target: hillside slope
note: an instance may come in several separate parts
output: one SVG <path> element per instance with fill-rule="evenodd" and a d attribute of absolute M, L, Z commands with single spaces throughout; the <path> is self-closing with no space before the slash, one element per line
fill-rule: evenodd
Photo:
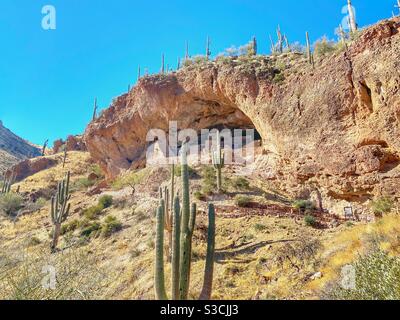
<path fill-rule="evenodd" d="M 13 133 L 8 129 L 4 127 L 2 122 L 0 119 L 0 175 L 6 170 L 20 161 L 26 159 L 35 157 L 41 155 L 41 150 L 37 147 L 23 139 L 19 137 Z"/>

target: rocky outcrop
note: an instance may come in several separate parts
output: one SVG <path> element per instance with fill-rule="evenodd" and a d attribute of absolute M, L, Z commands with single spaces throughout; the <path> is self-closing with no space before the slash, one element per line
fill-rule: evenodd
<path fill-rule="evenodd" d="M 50 168 L 58 164 L 58 159 L 53 157 L 39 157 L 32 159 L 27 159 L 20 162 L 7 171 L 8 176 L 12 174 L 15 175 L 15 182 L 21 181 L 26 178 L 39 172 Z"/>
<path fill-rule="evenodd" d="M 318 60 L 314 70 L 300 54 L 285 54 L 278 56 L 223 58 L 213 62 L 195 63 L 174 73 L 142 78 L 132 91 L 117 98 L 109 108 L 95 121 L 88 126 L 85 133 L 85 141 L 91 155 L 111 177 L 128 168 L 142 159 L 147 145 L 146 134 L 151 129 L 157 128 L 168 131 L 168 121 L 176 120 L 180 129 L 187 128 L 199 129 L 219 126 L 243 128 L 255 127 L 261 136 L 268 167 L 259 168 L 259 173 L 283 189 L 294 194 L 301 192 L 307 186 L 321 190 L 323 197 L 337 200 L 362 202 L 378 194 L 393 194 L 400 189 L 400 18 L 382 22 L 363 31 L 347 50 L 340 51 Z"/>
<path fill-rule="evenodd" d="M 76 136 L 70 135 L 65 142 L 61 139 L 54 141 L 53 146 L 53 154 L 56 154 L 64 150 L 63 148 L 66 147 L 68 152 L 69 151 L 87 151 L 86 146 L 83 139 L 83 136 L 79 135 Z"/>
<path fill-rule="evenodd" d="M 1 174 L 13 165 L 24 159 L 36 157 L 41 155 L 41 151 L 39 147 L 35 146 L 19 137 L 3 126 L 4 125 L 0 119 L 0 174 Z"/>

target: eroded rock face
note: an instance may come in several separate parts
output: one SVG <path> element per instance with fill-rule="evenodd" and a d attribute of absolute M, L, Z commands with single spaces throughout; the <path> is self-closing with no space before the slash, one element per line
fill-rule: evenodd
<path fill-rule="evenodd" d="M 157 128 L 168 131 L 168 121 L 176 120 L 180 129 L 187 128 L 201 129 L 220 125 L 239 128 L 255 127 L 261 135 L 266 158 L 270 159 L 268 168 L 259 172 L 283 189 L 295 194 L 308 185 L 321 189 L 323 196 L 346 201 L 364 201 L 374 195 L 386 193 L 394 194 L 399 190 L 400 162 L 400 18 L 382 22 L 364 31 L 348 50 L 336 53 L 318 62 L 314 70 L 301 55 L 289 54 L 278 57 L 258 57 L 244 63 L 241 59 L 205 63 L 201 66 L 189 66 L 176 73 L 142 78 L 132 91 L 116 99 L 109 109 L 105 110 L 99 119 L 89 125 L 85 133 L 85 141 L 92 156 L 107 173 L 108 177 L 112 177 L 142 160 L 146 146 L 146 134 L 151 129 Z M 283 69 L 284 81 L 276 81 L 276 73 Z"/>
<path fill-rule="evenodd" d="M 75 135 L 72 135 L 68 136 L 65 142 L 61 139 L 54 141 L 53 146 L 53 154 L 56 154 L 64 150 L 63 147 L 67 148 L 67 151 L 86 151 L 86 146 L 82 136 L 81 135 L 73 136 Z"/>
<path fill-rule="evenodd" d="M 26 178 L 39 172 L 50 168 L 58 164 L 57 158 L 43 157 L 36 157 L 38 158 L 24 160 L 15 165 L 9 170 L 7 172 L 8 177 L 12 174 L 15 175 L 15 181 L 17 182 L 21 181 Z"/>

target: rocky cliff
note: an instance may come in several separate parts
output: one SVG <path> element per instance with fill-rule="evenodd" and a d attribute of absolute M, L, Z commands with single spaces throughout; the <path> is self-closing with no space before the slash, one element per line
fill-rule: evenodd
<path fill-rule="evenodd" d="M 40 148 L 37 147 L 19 137 L 3 126 L 3 124 L 0 120 L 0 175 L 6 170 L 20 161 L 29 158 L 35 157 L 41 154 Z"/>
<path fill-rule="evenodd" d="M 325 198 L 361 203 L 379 194 L 394 195 L 400 188 L 400 18 L 384 21 L 363 31 L 349 47 L 318 59 L 314 69 L 303 55 L 294 53 L 277 56 L 269 56 L 222 58 L 209 62 L 193 63 L 174 73 L 144 77 L 128 94 L 118 97 L 102 115 L 88 126 L 85 133 L 85 141 L 92 156 L 105 170 L 110 178 L 115 176 L 122 170 L 129 168 L 143 159 L 148 129 L 159 128 L 168 131 L 168 121 L 176 120 L 180 129 L 189 128 L 199 129 L 220 126 L 243 128 L 254 127 L 261 134 L 265 161 L 269 166 L 258 167 L 259 174 L 269 179 L 283 190 L 298 194 L 306 187 L 319 189 Z"/>

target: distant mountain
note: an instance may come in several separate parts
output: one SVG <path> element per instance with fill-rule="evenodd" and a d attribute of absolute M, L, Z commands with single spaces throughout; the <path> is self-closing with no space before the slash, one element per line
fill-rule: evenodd
<path fill-rule="evenodd" d="M 40 148 L 23 139 L 19 137 L 13 133 L 8 129 L 4 127 L 2 122 L 0 119 L 0 174 L 1 174 L 10 167 L 15 164 L 24 159 L 36 157 L 41 155 L 41 151 Z"/>

